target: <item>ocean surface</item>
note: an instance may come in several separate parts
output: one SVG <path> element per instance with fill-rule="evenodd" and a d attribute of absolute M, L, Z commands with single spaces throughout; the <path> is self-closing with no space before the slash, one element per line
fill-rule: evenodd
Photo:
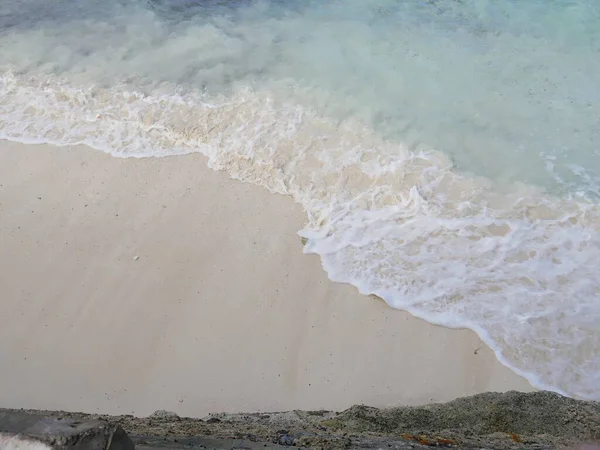
<path fill-rule="evenodd" d="M 501 361 L 536 386 L 580 398 L 600 400 L 600 2 L 596 0 L 92 0 L 3 0 L 0 4 L 0 138 L 28 143 L 85 144 L 118 157 L 159 157 L 199 152 L 208 156 L 210 168 L 226 171 L 230 176 L 290 196 L 307 210 L 305 253 L 318 253 L 331 280 L 354 284 L 362 293 L 379 295 L 392 307 L 405 310 L 436 324 L 474 329 L 494 350 Z"/>

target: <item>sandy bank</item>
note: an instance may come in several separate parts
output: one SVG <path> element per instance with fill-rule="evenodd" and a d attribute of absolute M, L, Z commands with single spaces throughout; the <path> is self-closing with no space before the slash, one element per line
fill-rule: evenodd
<path fill-rule="evenodd" d="M 84 147 L 58 149 L 48 146 L 28 146 L 0 141 L 0 295 L 2 310 L 0 317 L 0 404 L 4 407 L 57 409 L 122 414 L 147 415 L 160 408 L 183 415 L 198 416 L 221 411 L 265 411 L 320 408 L 338 410 L 362 403 L 381 407 L 442 401 L 486 391 L 529 390 L 528 383 L 499 364 L 472 331 L 442 329 L 391 309 L 379 301 L 359 295 L 353 287 L 329 282 L 316 257 L 303 255 L 301 241 L 295 233 L 303 224 L 303 212 L 291 200 L 229 179 L 206 168 L 203 157 L 197 155 L 159 159 L 116 159 Z"/>

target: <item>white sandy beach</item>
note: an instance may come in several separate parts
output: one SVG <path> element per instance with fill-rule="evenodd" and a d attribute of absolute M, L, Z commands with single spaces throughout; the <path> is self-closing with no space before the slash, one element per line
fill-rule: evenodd
<path fill-rule="evenodd" d="M 0 406 L 146 415 L 160 408 L 183 415 L 203 416 L 211 412 L 236 412 L 299 409 L 342 409 L 358 403 L 380 406 L 437 402 L 485 391 L 532 390 L 528 383 L 501 365 L 472 331 L 440 328 L 390 308 L 377 299 L 361 296 L 352 286 L 330 283 L 316 256 L 303 255 L 301 241 L 296 232 L 304 222 L 303 210 L 289 199 L 228 178 L 227 174 L 210 171 L 201 155 L 153 159 L 118 159 L 84 147 L 66 148 L 22 145 L 0 140 L 0 369 Z"/>

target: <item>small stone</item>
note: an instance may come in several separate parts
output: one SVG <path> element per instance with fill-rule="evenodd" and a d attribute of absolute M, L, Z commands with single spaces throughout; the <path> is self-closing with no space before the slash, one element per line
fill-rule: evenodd
<path fill-rule="evenodd" d="M 279 437 L 279 443 L 280 445 L 289 446 L 293 445 L 293 438 L 287 435 L 286 435 Z"/>
<path fill-rule="evenodd" d="M 204 422 L 211 424 L 216 423 L 220 423 L 221 421 L 221 420 L 215 417 L 210 417 Z"/>
<path fill-rule="evenodd" d="M 137 255 L 133 257 L 134 262 L 135 261 L 139 260 L 139 255 L 138 257 Z"/>
<path fill-rule="evenodd" d="M 157 410 L 149 417 L 153 419 L 166 420 L 174 420 L 179 419 L 179 416 L 175 413 L 170 411 L 162 410 Z"/>

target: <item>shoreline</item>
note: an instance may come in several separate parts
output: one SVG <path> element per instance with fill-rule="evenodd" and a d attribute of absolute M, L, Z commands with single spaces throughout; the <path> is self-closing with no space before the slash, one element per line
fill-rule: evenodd
<path fill-rule="evenodd" d="M 359 403 L 383 407 L 439 402 L 487 391 L 534 390 L 526 381 L 499 363 L 490 349 L 470 330 L 454 330 L 432 325 L 358 293 L 354 287 L 329 281 L 316 255 L 303 255 L 301 239 L 296 234 L 305 221 L 302 210 L 288 198 L 230 179 L 225 173 L 209 170 L 202 155 L 139 159 L 118 159 L 83 146 L 60 148 L 0 141 L 0 268 L 5 276 L 3 308 L 5 312 L 0 319 L 0 362 L 6 382 L 0 388 L 0 406 L 73 410 L 102 413 L 148 415 L 159 405 L 178 414 L 197 417 L 213 412 L 312 409 L 340 410 Z"/>

